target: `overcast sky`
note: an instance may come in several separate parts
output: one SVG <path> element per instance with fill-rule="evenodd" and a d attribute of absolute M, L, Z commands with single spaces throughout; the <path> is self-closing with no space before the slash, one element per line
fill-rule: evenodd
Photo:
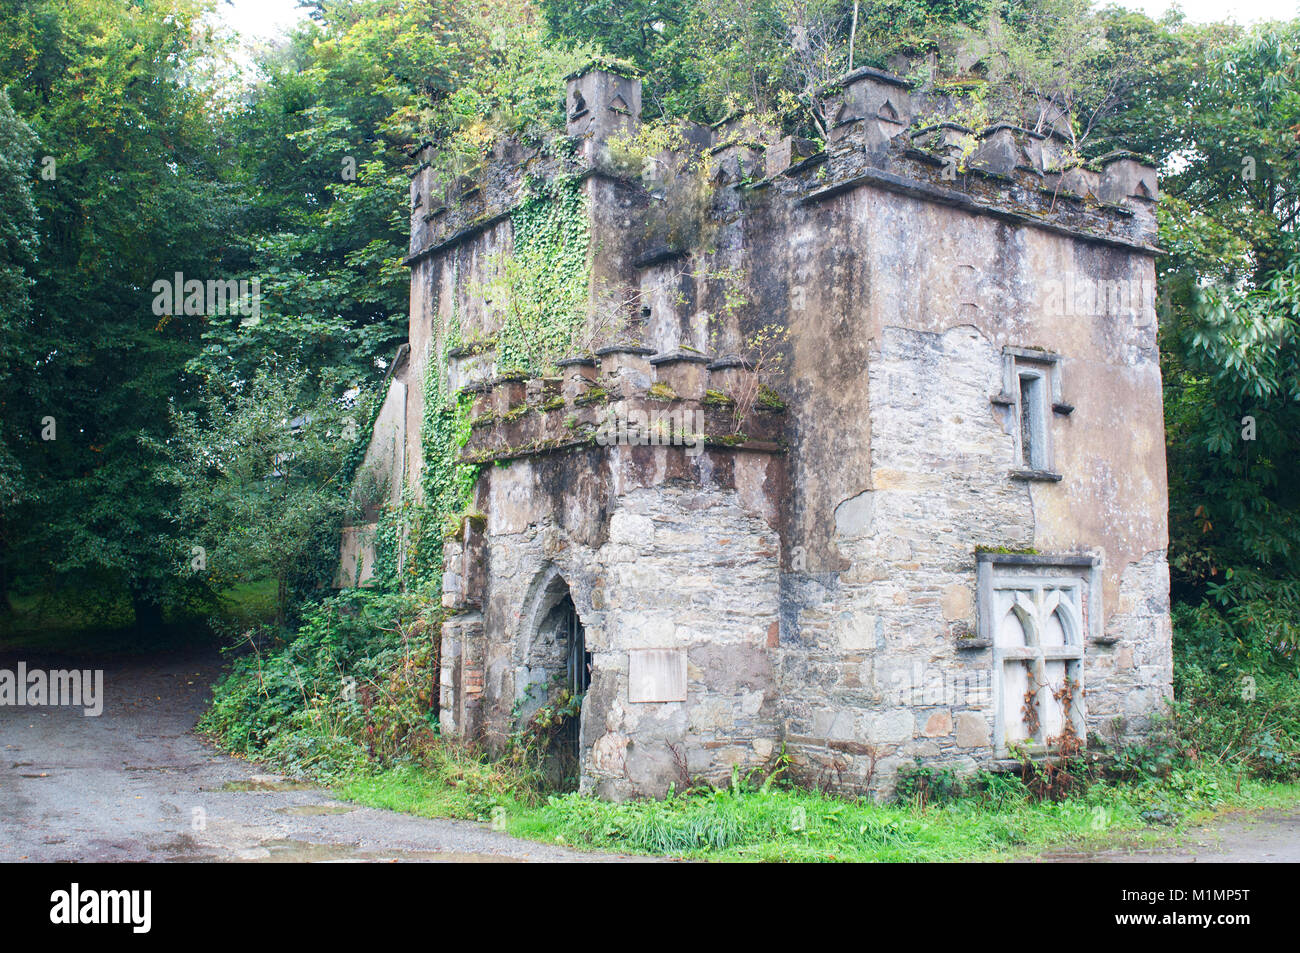
<path fill-rule="evenodd" d="M 269 37 L 281 32 L 302 15 L 295 0 L 222 0 L 221 11 L 226 23 L 250 36 Z M 1272 19 L 1290 19 L 1300 14 L 1296 0 L 1179 0 L 1179 4 L 1191 20 L 1201 22 L 1230 18 L 1242 24 Z M 1170 6 L 1173 0 L 1120 0 L 1121 5 L 1157 16 Z"/>

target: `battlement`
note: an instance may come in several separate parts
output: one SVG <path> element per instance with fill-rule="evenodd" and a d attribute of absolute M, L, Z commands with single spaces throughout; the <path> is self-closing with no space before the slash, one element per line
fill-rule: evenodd
<path fill-rule="evenodd" d="M 958 112 L 959 93 L 950 86 L 920 90 L 905 78 L 867 67 L 846 74 L 822 90 L 830 130 L 823 149 L 811 140 L 788 136 L 745 115 L 735 114 L 710 127 L 687 124 L 684 144 L 674 153 L 661 156 L 636 178 L 610 160 L 609 140 L 634 134 L 640 126 L 641 82 L 605 69 L 590 68 L 567 78 L 565 133 L 537 146 L 509 139 L 497 142 L 481 166 L 455 173 L 436 169 L 437 143 L 422 145 L 411 178 L 411 240 L 408 263 L 465 239 L 501 220 L 516 206 L 526 179 L 604 176 L 654 189 L 664 178 L 704 154 L 709 158 L 718 209 L 743 208 L 745 197 L 763 189 L 796 203 L 814 202 L 867 184 L 1033 226 L 1065 231 L 1155 253 L 1158 188 L 1155 167 L 1139 156 L 1118 151 L 1086 162 L 1071 153 L 1069 140 L 1053 128 L 1038 133 L 1004 121 L 976 130 L 946 119 Z"/>
<path fill-rule="evenodd" d="M 458 391 L 471 396 L 471 433 L 461 455 L 461 463 L 497 462 L 582 446 L 659 446 L 683 448 L 693 458 L 708 448 L 772 453 L 781 452 L 784 402 L 760 382 L 754 363 L 734 355 L 716 358 L 689 351 L 661 353 L 640 345 L 623 343 L 597 349 L 594 355 L 568 357 L 558 362 L 559 376 L 530 377 L 520 374 L 485 376 L 492 366 L 490 348 L 449 358 L 448 374 L 453 381 L 469 380 Z"/>

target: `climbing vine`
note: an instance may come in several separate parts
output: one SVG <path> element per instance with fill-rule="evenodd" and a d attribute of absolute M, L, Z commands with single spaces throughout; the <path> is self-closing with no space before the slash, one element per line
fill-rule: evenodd
<path fill-rule="evenodd" d="M 497 341 L 497 367 L 499 372 L 522 371 L 541 374 L 570 352 L 585 330 L 589 287 L 588 253 L 590 244 L 587 203 L 579 178 L 573 176 L 544 181 L 529 179 L 524 196 L 511 214 L 514 240 L 513 255 L 504 261 L 489 298 L 505 303 Z"/>
<path fill-rule="evenodd" d="M 418 506 L 403 500 L 409 514 L 408 583 L 420 584 L 440 576 L 442 562 L 442 541 L 446 526 L 455 515 L 469 509 L 479 466 L 458 462 L 462 450 L 469 438 L 472 396 L 464 393 L 449 394 L 443 384 L 442 370 L 446 364 L 448 352 L 460 344 L 459 315 L 453 314 L 439 358 L 426 367 L 423 379 L 424 411 L 421 430 L 423 465 L 421 478 L 422 504 Z"/>
<path fill-rule="evenodd" d="M 578 177 L 564 177 L 548 181 L 530 180 L 520 203 L 512 213 L 514 249 L 488 286 L 467 289 L 485 302 L 504 301 L 496 343 L 498 372 L 543 372 L 576 346 L 586 325 L 589 272 L 588 264 L 589 232 L 586 202 Z M 472 395 L 448 392 L 443 376 L 451 350 L 463 345 L 458 309 L 450 319 L 437 359 L 429 362 L 421 383 L 423 391 L 421 503 L 405 493 L 400 506 L 382 513 L 376 531 L 375 581 L 382 586 L 400 583 L 413 588 L 440 581 L 443 536 L 471 507 L 479 466 L 458 462 L 470 435 Z M 405 538 L 406 562 L 399 574 L 399 555 Z"/>

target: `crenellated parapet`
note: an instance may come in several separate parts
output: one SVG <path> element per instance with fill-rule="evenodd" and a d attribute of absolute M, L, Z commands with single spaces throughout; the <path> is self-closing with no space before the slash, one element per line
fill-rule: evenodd
<path fill-rule="evenodd" d="M 901 191 L 908 189 L 930 199 L 988 211 L 1030 224 L 1054 226 L 1147 249 L 1155 244 L 1154 204 L 1158 197 L 1155 169 L 1148 161 L 1130 153 L 1114 153 L 1087 162 L 1072 152 L 1070 140 L 1050 124 L 1043 133 L 1002 122 L 976 130 L 945 118 L 955 112 L 950 91 L 918 90 L 902 76 L 862 67 L 822 89 L 829 134 L 823 150 L 812 141 L 782 134 L 740 113 L 707 127 L 688 124 L 681 154 L 658 155 L 643 176 L 646 186 L 682 167 L 691 156 L 708 155 L 715 187 L 720 191 L 773 187 L 799 201 L 868 183 Z M 641 80 L 594 66 L 567 78 L 565 134 L 539 146 L 501 139 L 478 167 L 451 172 L 438 166 L 436 142 L 420 147 L 411 177 L 411 240 L 408 263 L 464 239 L 504 219 L 520 201 L 526 182 L 566 176 L 621 175 L 609 162 L 609 140 L 634 134 L 640 126 Z M 737 205 L 720 196 L 720 208 Z"/>
<path fill-rule="evenodd" d="M 783 451 L 784 402 L 761 383 L 754 363 L 734 355 L 718 359 L 690 351 L 659 353 L 636 344 L 621 343 L 598 349 L 593 356 L 568 358 L 559 362 L 558 375 L 529 378 L 519 374 L 501 375 L 467 384 L 461 392 L 470 395 L 470 436 L 460 457 L 465 464 L 498 462 L 582 446 L 648 446 L 680 448 L 692 458 L 709 449 L 775 453 Z"/>

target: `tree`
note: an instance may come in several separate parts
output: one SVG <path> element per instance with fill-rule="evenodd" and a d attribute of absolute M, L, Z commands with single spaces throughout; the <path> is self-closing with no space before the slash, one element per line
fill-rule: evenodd
<path fill-rule="evenodd" d="M 214 381 L 204 391 L 200 412 L 176 411 L 174 434 L 163 446 L 171 465 L 164 469 L 165 480 L 180 491 L 172 519 L 189 545 L 184 555 L 187 569 L 221 592 L 240 581 L 276 580 L 276 622 L 285 625 L 295 582 L 312 589 L 327 583 L 338 556 L 338 536 L 348 497 L 348 462 L 353 448 L 362 438 L 355 412 L 343 398 L 337 381 L 321 385 L 298 368 L 281 369 L 263 366 L 249 382 L 231 391 Z"/>
<path fill-rule="evenodd" d="M 215 138 L 215 122 L 222 112 L 216 75 L 222 51 L 204 18 L 212 7 L 204 0 L 140 0 L 130 5 L 101 0 L 4 0 L 0 26 L 0 85 L 9 84 L 15 110 L 36 133 L 43 177 L 33 181 L 40 222 L 26 357 L 13 366 L 5 419 L 21 437 L 10 443 L 30 492 L 6 515 L 5 562 L 30 586 L 50 587 L 75 580 L 129 590 L 141 623 L 158 623 L 173 575 L 173 543 L 160 508 L 166 493 L 153 476 L 156 459 L 139 437 L 166 433 L 169 405 L 189 400 L 184 365 L 196 353 L 203 318 L 160 319 L 151 309 L 151 282 L 181 272 L 193 277 L 226 277 L 220 273 L 232 222 L 240 210 L 236 194 L 221 181 L 225 157 Z M 53 420 L 52 440 L 39 437 L 45 419 Z"/>
<path fill-rule="evenodd" d="M 22 452 L 13 444 L 23 437 L 7 423 L 19 400 L 13 389 L 14 369 L 19 363 L 30 362 L 32 333 L 30 289 L 33 282 L 29 274 L 37 253 L 37 215 L 31 180 L 36 138 L 31 129 L 14 113 L 7 91 L 0 87 L 0 616 L 10 611 L 8 598 L 9 558 L 13 548 L 5 543 L 15 532 L 10 516 L 28 493 L 19 459 Z"/>

